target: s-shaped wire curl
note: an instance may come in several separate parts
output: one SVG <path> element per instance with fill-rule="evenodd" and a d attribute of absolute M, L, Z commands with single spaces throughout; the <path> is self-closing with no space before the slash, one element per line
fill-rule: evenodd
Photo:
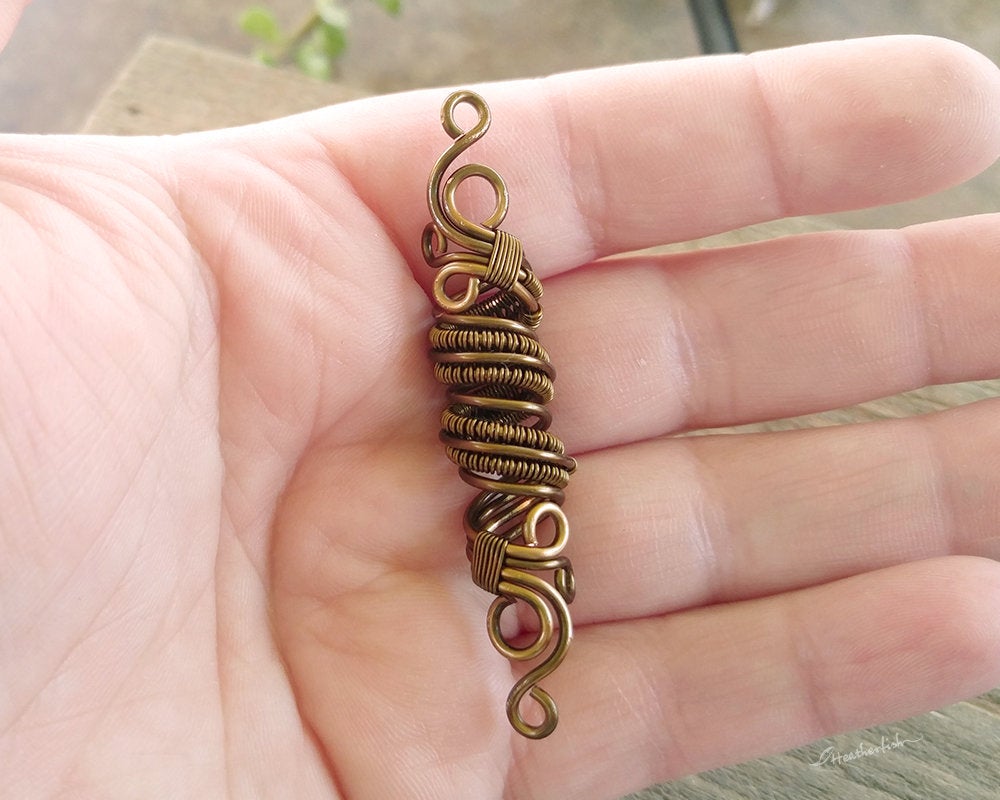
<path fill-rule="evenodd" d="M 550 735 L 558 723 L 558 711 L 554 699 L 538 684 L 563 661 L 573 637 L 569 606 L 575 593 L 572 565 L 563 552 L 569 538 L 569 523 L 561 507 L 565 488 L 576 465 L 557 437 L 548 431 L 555 371 L 535 332 L 541 320 L 541 286 L 516 237 L 500 229 L 508 209 L 507 185 L 494 169 L 480 164 L 467 164 L 448 173 L 457 158 L 486 134 L 492 117 L 484 99 L 469 90 L 450 94 L 442 108 L 442 126 L 453 141 L 433 166 L 428 183 L 428 204 L 432 220 L 423 233 L 422 250 L 426 263 L 437 271 L 431 292 L 438 311 L 430 336 L 435 378 L 448 387 L 448 403 L 442 414 L 440 438 L 463 480 L 480 491 L 467 508 L 464 524 L 474 583 L 497 596 L 487 612 L 487 632 L 494 647 L 510 660 L 536 662 L 511 688 L 506 707 L 511 726 L 522 735 L 536 739 Z M 495 208 L 481 223 L 463 216 L 456 203 L 456 190 L 466 179 L 484 179 L 494 192 Z M 504 636 L 499 622 L 504 610 L 520 602 L 537 617 L 537 632 L 531 642 L 515 644 Z M 461 103 L 473 107 L 477 122 L 466 131 L 456 122 L 455 111 Z M 521 706 L 526 695 L 541 709 L 541 722 L 527 722 Z M 543 544 L 539 536 L 540 525 L 551 521 L 551 542 Z M 461 289 L 448 289 L 463 280 Z"/>

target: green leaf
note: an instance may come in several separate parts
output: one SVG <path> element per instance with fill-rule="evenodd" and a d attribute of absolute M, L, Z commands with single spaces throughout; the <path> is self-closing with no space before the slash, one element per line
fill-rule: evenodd
<path fill-rule="evenodd" d="M 249 35 L 270 44 L 276 44 L 282 37 L 280 27 L 271 11 L 263 7 L 254 7 L 246 10 L 240 18 L 239 23 L 242 30 Z"/>
<path fill-rule="evenodd" d="M 315 9 L 320 18 L 325 25 L 345 31 L 350 25 L 350 16 L 348 11 L 335 0 L 315 0 Z"/>
<path fill-rule="evenodd" d="M 401 0 L 372 0 L 378 5 L 387 13 L 393 16 L 397 16 L 400 14 L 402 6 Z"/>
<path fill-rule="evenodd" d="M 274 55 L 269 50 L 260 49 L 254 52 L 254 58 L 260 63 L 266 66 L 273 67 L 278 66 L 278 62 Z"/>
<path fill-rule="evenodd" d="M 343 54 L 347 47 L 347 41 L 346 30 L 337 27 L 324 24 L 322 28 L 322 49 L 331 60 L 336 60 Z"/>
<path fill-rule="evenodd" d="M 317 46 L 315 41 L 311 39 L 296 50 L 295 57 L 296 64 L 302 72 L 311 77 L 323 80 L 329 80 L 332 75 L 333 67 L 331 58 L 323 48 Z"/>

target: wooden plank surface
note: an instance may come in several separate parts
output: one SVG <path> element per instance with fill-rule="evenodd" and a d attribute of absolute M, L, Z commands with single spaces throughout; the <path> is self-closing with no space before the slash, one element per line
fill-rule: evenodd
<path fill-rule="evenodd" d="M 317 81 L 290 71 L 269 68 L 246 59 L 172 38 L 150 37 L 143 42 L 136 54 L 94 108 L 83 128 L 84 132 L 127 135 L 183 133 L 259 122 L 365 96 L 360 91 L 337 84 Z"/>
<path fill-rule="evenodd" d="M 631 800 L 800 800 L 997 800 L 1000 792 L 1000 688 L 986 695 L 907 720 L 828 738 L 789 752 L 692 776 L 631 795 Z M 357 97 L 360 93 L 332 84 L 319 83 L 288 72 L 270 70 L 244 60 L 182 42 L 154 37 L 147 41 L 94 110 L 85 128 L 87 132 L 131 135 L 174 133 L 251 123 Z M 849 408 L 792 419 L 714 431 L 777 430 L 842 424 L 915 415 L 1000 395 L 1000 380 L 923 389 Z M 829 220 L 799 220 L 774 223 L 681 247 L 712 246 L 831 226 Z"/>
<path fill-rule="evenodd" d="M 985 697 L 992 710 L 975 701 L 965 702 L 907 720 L 832 737 L 782 754 L 704 773 L 652 788 L 631 796 L 632 800 L 741 800 L 748 797 L 763 800 L 951 800 L 995 800 L 1000 794 L 1000 723 L 995 706 L 1000 702 L 1000 689 Z"/>

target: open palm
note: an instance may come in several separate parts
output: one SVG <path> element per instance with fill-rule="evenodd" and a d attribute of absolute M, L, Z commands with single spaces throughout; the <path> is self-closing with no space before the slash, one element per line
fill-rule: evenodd
<path fill-rule="evenodd" d="M 443 397 L 425 357 L 430 311 L 419 247 L 426 173 L 447 140 L 435 122 L 444 91 L 374 99 L 245 129 L 164 139 L 2 137 L 0 149 L 0 760 L 9 797 L 613 798 L 644 784 L 932 708 L 991 687 L 1000 679 L 1000 548 L 1000 428 L 992 402 L 909 421 L 784 434 L 674 439 L 669 432 L 831 408 L 929 383 L 995 376 L 1000 362 L 998 219 L 966 218 L 894 232 L 831 232 L 695 254 L 594 261 L 615 253 L 788 215 L 860 207 L 923 194 L 975 174 L 1000 151 L 1000 80 L 989 62 L 952 43 L 921 39 L 885 39 L 601 71 L 484 89 L 496 122 L 475 156 L 505 175 L 513 197 L 507 222 L 547 285 L 542 336 L 559 370 L 554 427 L 581 462 L 566 504 L 578 583 L 575 648 L 547 686 L 561 707 L 560 729 L 541 743 L 518 739 L 503 717 L 511 667 L 488 645 L 482 616 L 489 598 L 470 583 L 459 516 L 470 492 L 442 456 L 435 428 Z"/>

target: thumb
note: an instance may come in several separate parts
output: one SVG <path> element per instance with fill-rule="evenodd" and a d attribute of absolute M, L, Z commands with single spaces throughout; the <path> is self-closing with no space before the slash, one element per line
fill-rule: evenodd
<path fill-rule="evenodd" d="M 16 26 L 24 9 L 32 0 L 0 0 L 0 51 L 5 46 Z"/>

